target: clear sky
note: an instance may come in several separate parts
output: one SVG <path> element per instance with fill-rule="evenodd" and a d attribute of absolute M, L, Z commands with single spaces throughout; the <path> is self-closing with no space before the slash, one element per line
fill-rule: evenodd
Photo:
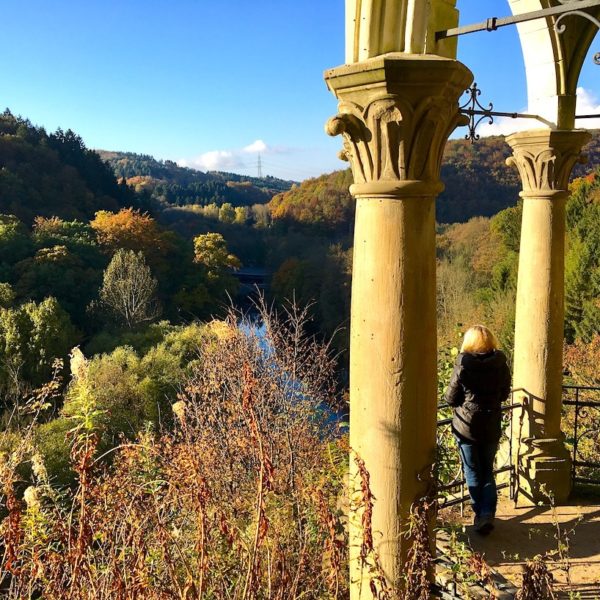
<path fill-rule="evenodd" d="M 3 0 L 0 42 L 0 104 L 50 130 L 71 128 L 81 135 L 89 147 L 145 153 L 204 169 L 227 170 L 255 175 L 258 151 L 263 164 L 263 173 L 291 179 L 302 179 L 345 166 L 336 157 L 341 141 L 325 136 L 322 125 L 336 110 L 335 99 L 327 92 L 321 73 L 344 62 L 344 0 Z M 459 38 L 459 58 L 474 72 L 485 103 L 492 101 L 497 110 L 523 110 L 527 104 L 522 59 L 516 29 L 512 27 L 493 33 L 479 33 Z M 458 0 L 462 25 L 510 13 L 506 0 Z M 581 79 L 586 107 L 600 109 L 600 68 L 588 57 Z M 591 49 L 600 51 L 600 36 Z"/>

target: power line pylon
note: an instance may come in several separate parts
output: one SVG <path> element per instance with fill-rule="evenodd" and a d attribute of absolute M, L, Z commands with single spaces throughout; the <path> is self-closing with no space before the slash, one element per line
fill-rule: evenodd
<path fill-rule="evenodd" d="M 258 154 L 257 177 L 259 178 L 261 178 L 263 177 L 262 172 L 262 165 L 261 156 L 262 155 Z"/>

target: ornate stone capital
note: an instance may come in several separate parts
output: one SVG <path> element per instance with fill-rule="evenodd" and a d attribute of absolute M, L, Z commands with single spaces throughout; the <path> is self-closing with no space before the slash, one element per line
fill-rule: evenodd
<path fill-rule="evenodd" d="M 508 165 L 516 166 L 521 177 L 523 189 L 522 196 L 548 195 L 552 193 L 568 191 L 568 181 L 575 163 L 585 161 L 580 149 L 591 139 L 591 134 L 583 130 L 562 131 L 558 130 L 533 130 L 516 133 L 506 137 L 506 141 L 511 147 L 514 155 L 506 159 Z"/>
<path fill-rule="evenodd" d="M 472 80 L 472 73 L 458 61 L 435 56 L 398 54 L 393 53 L 333 69 L 325 73 L 327 85 L 340 101 L 339 114 L 327 121 L 326 132 L 330 135 L 343 135 L 343 148 L 340 157 L 350 162 L 355 182 L 353 193 L 367 193 L 367 187 L 392 194 L 401 187 L 400 182 L 423 183 L 427 189 L 439 190 L 439 174 L 444 147 L 449 135 L 462 120 L 457 101 Z"/>

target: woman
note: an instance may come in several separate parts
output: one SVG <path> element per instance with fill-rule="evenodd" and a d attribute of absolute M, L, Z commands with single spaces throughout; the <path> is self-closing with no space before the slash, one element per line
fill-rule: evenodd
<path fill-rule="evenodd" d="M 505 355 L 498 348 L 497 340 L 490 330 L 480 324 L 472 327 L 465 333 L 463 341 L 446 394 L 447 403 L 454 408 L 452 427 L 457 440 L 465 477 L 473 504 L 475 529 L 485 536 L 493 529 L 497 500 L 497 492 L 493 471 L 495 458 L 501 433 L 501 404 L 510 396 L 511 378 Z"/>

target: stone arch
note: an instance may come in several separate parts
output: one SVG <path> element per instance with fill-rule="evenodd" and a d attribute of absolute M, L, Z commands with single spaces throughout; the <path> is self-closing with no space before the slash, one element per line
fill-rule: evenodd
<path fill-rule="evenodd" d="M 517 24 L 526 71 L 529 112 L 538 115 L 551 129 L 572 129 L 574 125 L 577 83 L 583 62 L 597 31 L 596 25 L 580 15 L 549 17 Z M 346 0 L 346 63 L 353 63 L 391 52 L 410 54 L 432 54 L 456 59 L 456 37 L 435 42 L 435 32 L 457 26 L 460 6 L 456 7 L 456 0 L 431 0 L 427 3 L 420 0 Z M 577 10 L 577 0 L 507 0 L 507 4 L 514 15 L 537 11 L 562 4 L 573 4 L 573 10 Z M 600 19 L 600 8 L 589 13 Z"/>
<path fill-rule="evenodd" d="M 574 125 L 577 85 L 582 66 L 590 46 L 597 32 L 597 28 L 594 23 L 580 15 L 550 17 L 517 24 L 525 65 L 528 93 L 528 111 L 540 115 L 556 129 L 572 129 Z M 562 4 L 573 4 L 573 10 L 577 10 L 577 2 L 572 0 L 507 0 L 512 12 L 516 15 L 539 10 Z M 600 17 L 600 9 L 596 9 L 590 13 L 596 18 Z"/>

